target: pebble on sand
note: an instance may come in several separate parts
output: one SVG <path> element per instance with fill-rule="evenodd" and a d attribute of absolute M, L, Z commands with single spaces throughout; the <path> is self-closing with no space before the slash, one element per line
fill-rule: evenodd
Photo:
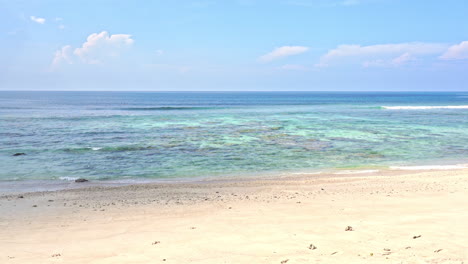
<path fill-rule="evenodd" d="M 88 182 L 88 180 L 83 178 L 78 178 L 80 179 L 76 179 L 75 182 L 77 183 Z"/>
<path fill-rule="evenodd" d="M 345 231 L 354 231 L 352 227 L 353 226 L 347 226 L 345 229 Z"/>

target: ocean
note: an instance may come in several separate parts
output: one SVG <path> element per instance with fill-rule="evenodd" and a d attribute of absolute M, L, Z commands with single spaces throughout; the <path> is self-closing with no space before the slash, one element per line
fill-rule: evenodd
<path fill-rule="evenodd" d="M 468 151 L 468 92 L 440 93 L 356 92 L 15 92 L 1 91 L 0 96 L 0 181 L 13 181 L 18 182 L 35 180 L 62 181 L 84 178 L 97 181 L 128 180 L 174 180 L 264 175 L 276 175 L 348 169 L 383 169 L 398 166 L 429 166 L 467 163 Z M 15 152 L 27 155 L 14 156 Z"/>

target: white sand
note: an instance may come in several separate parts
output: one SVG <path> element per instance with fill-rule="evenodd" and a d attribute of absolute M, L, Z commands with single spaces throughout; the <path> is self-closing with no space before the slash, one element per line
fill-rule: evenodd
<path fill-rule="evenodd" d="M 0 197 L 0 263 L 233 263 L 463 263 L 468 261 L 468 169 L 460 170 L 384 172 L 347 175 L 309 176 L 249 181 L 183 184 L 152 184 L 114 188 L 95 188 L 42 193 L 25 194 L 23 199 L 16 195 Z M 346 226 L 351 226 L 355 231 L 345 231 Z M 309 249 L 311 243 L 317 248 Z"/>

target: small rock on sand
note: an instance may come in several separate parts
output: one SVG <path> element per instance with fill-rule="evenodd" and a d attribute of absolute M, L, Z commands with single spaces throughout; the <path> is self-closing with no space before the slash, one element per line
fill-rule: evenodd
<path fill-rule="evenodd" d="M 310 250 L 314 250 L 318 248 L 315 246 L 316 245 L 311 244 L 310 243 L 309 248 Z"/>
<path fill-rule="evenodd" d="M 352 227 L 351 226 L 347 226 L 345 229 L 345 231 L 354 231 Z"/>
<path fill-rule="evenodd" d="M 421 237 L 421 235 L 416 235 L 418 236 L 413 236 L 413 239 L 416 239 Z"/>
<path fill-rule="evenodd" d="M 281 261 L 281 264 L 284 264 L 288 262 L 290 260 L 288 259 Z"/>
<path fill-rule="evenodd" d="M 88 182 L 88 180 L 83 178 L 78 178 L 80 179 L 76 179 L 75 182 L 78 183 Z"/>

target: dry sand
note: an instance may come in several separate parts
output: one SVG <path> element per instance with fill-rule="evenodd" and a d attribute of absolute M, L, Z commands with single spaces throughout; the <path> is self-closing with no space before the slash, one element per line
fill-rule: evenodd
<path fill-rule="evenodd" d="M 0 197 L 0 263 L 251 263 L 463 263 L 468 261 L 468 169 L 439 171 L 375 172 L 366 174 L 288 177 L 279 179 L 261 179 L 248 181 L 204 182 L 185 184 L 149 184 L 114 188 L 94 187 L 72 190 L 12 195 Z M 350 225 L 353 231 L 344 231 Z"/>

